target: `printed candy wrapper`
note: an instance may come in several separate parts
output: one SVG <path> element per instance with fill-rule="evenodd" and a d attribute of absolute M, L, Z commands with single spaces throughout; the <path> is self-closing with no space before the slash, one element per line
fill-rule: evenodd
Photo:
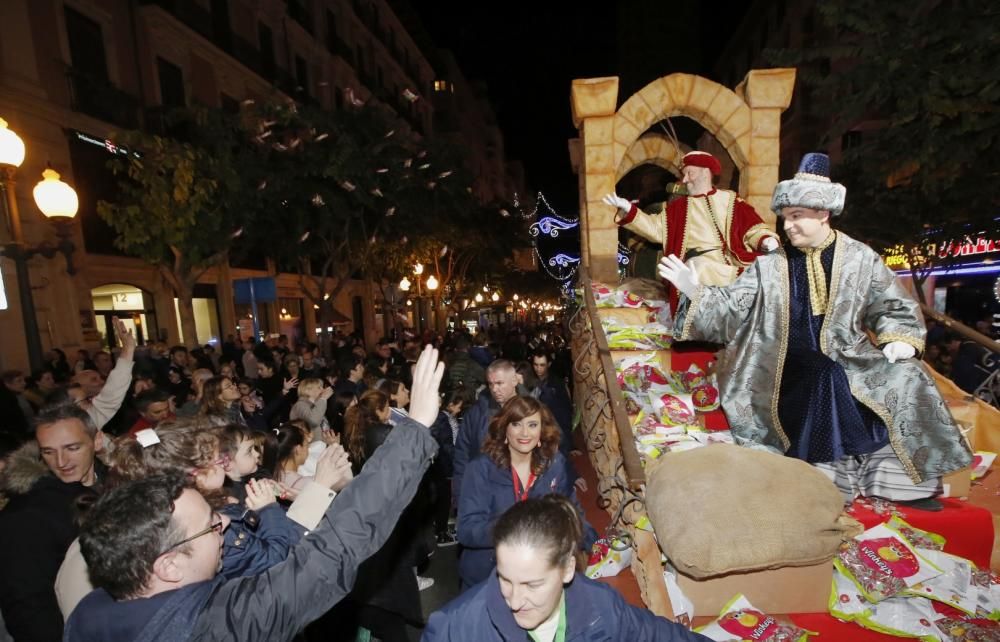
<path fill-rule="evenodd" d="M 602 324 L 610 349 L 629 350 L 651 350 L 668 349 L 672 344 L 673 339 L 670 329 L 659 324 L 648 324 L 640 326 L 626 325 L 620 325 L 613 319 L 603 319 Z"/>
<path fill-rule="evenodd" d="M 672 380 L 656 365 L 641 363 L 631 363 L 618 371 L 617 378 L 619 385 L 622 389 L 637 392 L 646 392 L 652 390 L 665 392 L 673 389 Z"/>
<path fill-rule="evenodd" d="M 909 524 L 898 515 L 895 515 L 886 523 L 889 528 L 899 533 L 912 545 L 918 549 L 930 549 L 939 551 L 943 549 L 946 543 L 946 538 L 938 534 L 916 528 Z"/>
<path fill-rule="evenodd" d="M 975 566 L 968 560 L 936 550 L 916 548 L 919 554 L 942 570 L 942 574 L 914 586 L 904 591 L 904 595 L 917 596 L 939 601 L 970 615 L 976 615 L 979 599 L 980 588 L 974 584 L 972 576 Z"/>
<path fill-rule="evenodd" d="M 727 430 L 721 431 L 696 431 L 692 430 L 688 432 L 693 438 L 703 445 L 709 445 L 721 443 L 730 444 L 735 444 L 731 431 Z"/>
<path fill-rule="evenodd" d="M 867 602 L 859 592 L 858 587 L 845 575 L 835 568 L 833 576 L 832 588 L 828 608 L 831 615 L 843 621 L 852 621 L 862 616 L 870 615 L 872 605 Z"/>
<path fill-rule="evenodd" d="M 936 642 L 944 637 L 941 631 L 935 624 L 936 614 L 930 601 L 896 596 L 872 606 L 870 614 L 859 616 L 854 622 L 865 628 L 890 635 L 916 638 L 926 642 Z"/>
<path fill-rule="evenodd" d="M 617 538 L 600 538 L 593 545 L 585 574 L 588 578 L 595 579 L 615 576 L 622 570 L 630 566 L 633 554 L 631 546 L 625 545 Z"/>
<path fill-rule="evenodd" d="M 942 635 L 940 639 L 944 642 L 996 642 L 1000 637 L 1000 629 L 994 621 L 977 619 L 969 620 L 951 617 L 945 617 L 940 619 L 935 623 Z"/>
<path fill-rule="evenodd" d="M 975 451 L 971 467 L 971 478 L 974 480 L 982 478 L 990 469 L 997 455 L 996 453 L 985 451 Z"/>
<path fill-rule="evenodd" d="M 695 364 L 691 364 L 687 371 L 681 372 L 676 371 L 671 374 L 677 388 L 692 395 L 693 408 L 701 412 L 708 412 L 719 408 L 719 393 L 715 376 L 707 374 Z"/>
<path fill-rule="evenodd" d="M 616 300 L 616 292 L 607 286 L 597 282 L 592 282 L 591 286 L 596 305 L 598 307 L 617 307 Z"/>
<path fill-rule="evenodd" d="M 835 570 L 829 608 L 831 615 L 843 621 L 853 621 L 865 628 L 892 635 L 907 637 L 915 637 L 928 642 L 939 639 L 936 635 L 940 634 L 933 623 L 937 616 L 930 602 L 913 598 L 899 597 L 887 599 L 876 605 L 869 604 L 859 592 L 857 586 L 839 570 Z"/>
<path fill-rule="evenodd" d="M 653 408 L 662 423 L 669 425 L 691 425 L 696 424 L 696 418 L 693 409 L 693 403 L 689 394 L 677 394 L 667 393 L 658 395 L 650 392 L 649 397 Z"/>
<path fill-rule="evenodd" d="M 902 535 L 882 523 L 862 533 L 855 539 L 845 543 L 834 561 L 836 568 L 850 578 L 869 602 L 876 603 L 899 594 L 908 588 L 941 574 L 941 570 L 918 554 Z"/>
<path fill-rule="evenodd" d="M 694 630 L 712 640 L 720 642 L 728 642 L 733 640 L 761 642 L 804 642 L 809 636 L 817 634 L 790 624 L 780 622 L 773 617 L 765 614 L 754 608 L 743 595 L 738 595 L 726 606 L 718 619 L 707 625 Z"/>
<path fill-rule="evenodd" d="M 979 597 L 977 605 L 977 617 L 1000 621 L 1000 576 L 987 569 L 977 569 L 972 572 L 972 581 L 979 589 Z"/>

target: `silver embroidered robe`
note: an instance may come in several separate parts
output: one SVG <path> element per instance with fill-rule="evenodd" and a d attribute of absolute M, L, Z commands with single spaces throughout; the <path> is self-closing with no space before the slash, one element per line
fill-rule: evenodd
<path fill-rule="evenodd" d="M 837 231 L 827 311 L 820 335 L 821 352 L 844 368 L 854 397 L 878 415 L 888 427 L 890 444 L 914 483 L 951 473 L 971 463 L 971 454 L 925 366 L 916 358 L 890 363 L 868 336 L 871 331 L 878 347 L 892 341 L 906 342 L 922 352 L 925 328 L 919 306 L 871 248 Z M 729 287 L 702 286 L 692 299 L 682 298 L 676 318 L 677 340 L 698 340 L 725 344 L 718 367 L 721 402 L 737 443 L 784 453 L 791 444 L 779 420 L 778 407 L 782 369 L 788 348 L 789 280 L 787 261 L 782 251 L 760 257 Z"/>

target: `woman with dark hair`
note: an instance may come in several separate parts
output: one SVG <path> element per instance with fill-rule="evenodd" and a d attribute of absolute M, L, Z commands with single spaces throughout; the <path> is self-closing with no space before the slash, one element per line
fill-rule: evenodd
<path fill-rule="evenodd" d="M 562 496 L 551 495 L 518 502 L 501 515 L 493 527 L 492 540 L 497 560 L 496 573 L 431 615 L 421 638 L 423 642 L 457 642 L 461 641 L 494 642 L 529 639 L 538 641 L 625 640 L 632 642 L 703 642 L 709 639 L 641 608 L 629 605 L 614 589 L 575 572 L 576 552 L 583 530 L 574 504 Z"/>
<path fill-rule="evenodd" d="M 338 436 L 342 436 L 345 429 L 345 415 L 347 410 L 358 403 L 358 398 L 353 392 L 341 390 L 340 392 L 335 392 L 327 404 L 326 416 L 330 425 L 330 429 Z"/>
<path fill-rule="evenodd" d="M 486 579 L 496 562 L 492 536 L 492 526 L 497 517 L 517 502 L 551 493 L 564 495 L 576 503 L 574 480 L 559 449 L 561 433 L 550 411 L 541 403 L 530 397 L 515 396 L 506 402 L 490 423 L 481 455 L 468 463 L 459 496 L 457 528 L 458 541 L 464 547 L 459 562 L 459 574 L 463 590 Z M 597 537 L 594 529 L 584 522 L 584 536 L 577 545 L 587 552 Z"/>
<path fill-rule="evenodd" d="M 345 447 L 351 458 L 355 474 L 359 473 L 361 468 L 377 447 L 383 443 L 392 427 L 388 422 L 391 411 L 389 396 L 378 390 L 368 390 L 359 397 L 357 403 L 345 411 L 344 426 Z"/>
<path fill-rule="evenodd" d="M 220 375 L 211 378 L 204 382 L 202 389 L 202 399 L 199 414 L 218 418 L 229 424 L 247 425 L 242 413 L 240 400 L 242 396 L 236 383 L 229 377 Z"/>
<path fill-rule="evenodd" d="M 403 513 L 385 545 L 359 567 L 357 581 L 349 599 L 357 606 L 356 613 L 359 623 L 385 642 L 407 642 L 406 624 L 416 625 L 422 622 L 419 591 L 433 584 L 433 580 L 421 578 L 415 574 L 416 555 L 413 549 L 414 539 L 426 501 L 421 489 Z M 359 397 L 357 404 L 347 409 L 345 416 L 344 446 L 350 455 L 355 474 L 360 474 L 364 464 L 384 442 L 393 428 L 388 422 L 391 409 L 388 395 L 379 390 L 368 390 Z"/>

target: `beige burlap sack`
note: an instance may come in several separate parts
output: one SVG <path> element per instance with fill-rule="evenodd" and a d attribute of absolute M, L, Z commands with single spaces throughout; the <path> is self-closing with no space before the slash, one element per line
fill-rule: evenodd
<path fill-rule="evenodd" d="M 790 566 L 803 566 L 831 559 L 841 543 L 864 530 L 858 522 L 843 514 L 843 498 L 835 486 L 824 474 L 805 462 L 792 458 L 730 445 L 713 445 L 707 447 L 664 455 L 649 473 L 645 499 L 647 511 L 661 548 L 678 570 L 698 580 L 736 571 L 751 571 Z"/>

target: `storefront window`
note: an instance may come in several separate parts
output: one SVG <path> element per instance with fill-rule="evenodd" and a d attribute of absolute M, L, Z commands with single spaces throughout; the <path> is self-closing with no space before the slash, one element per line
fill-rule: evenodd
<path fill-rule="evenodd" d="M 129 284 L 108 284 L 95 288 L 91 291 L 94 314 L 94 325 L 101 338 L 102 346 L 106 348 L 116 348 L 112 319 L 116 317 L 120 319 L 136 338 L 138 344 L 143 345 L 157 340 L 159 332 L 156 323 L 156 317 L 151 295 L 146 292 Z"/>

